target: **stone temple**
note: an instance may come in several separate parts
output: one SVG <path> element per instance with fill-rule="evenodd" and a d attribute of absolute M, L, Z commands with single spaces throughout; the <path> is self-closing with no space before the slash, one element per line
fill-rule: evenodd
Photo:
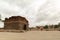
<path fill-rule="evenodd" d="M 28 30 L 29 28 L 29 24 L 26 18 L 19 16 L 13 16 L 9 18 L 5 18 L 4 23 L 4 29 L 9 30 Z"/>

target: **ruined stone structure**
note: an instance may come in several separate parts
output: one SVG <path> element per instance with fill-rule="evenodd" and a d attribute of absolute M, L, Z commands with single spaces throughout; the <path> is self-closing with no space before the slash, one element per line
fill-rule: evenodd
<path fill-rule="evenodd" d="M 44 27 L 42 26 L 36 26 L 37 29 L 42 31 L 43 29 L 44 31 Z"/>
<path fill-rule="evenodd" d="M 9 29 L 14 30 L 28 30 L 29 28 L 29 24 L 27 20 L 28 19 L 23 18 L 25 17 L 17 16 L 13 16 L 9 18 L 5 18 L 4 25 L 4 29 L 9 30 Z"/>

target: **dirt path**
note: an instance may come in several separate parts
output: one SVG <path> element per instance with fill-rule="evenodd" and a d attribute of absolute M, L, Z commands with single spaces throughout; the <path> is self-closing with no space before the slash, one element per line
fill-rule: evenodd
<path fill-rule="evenodd" d="M 27 31 L 29 32 L 21 33 L 17 33 L 5 32 L 0 32 L 0 40 L 60 40 L 60 32 L 58 31 Z"/>

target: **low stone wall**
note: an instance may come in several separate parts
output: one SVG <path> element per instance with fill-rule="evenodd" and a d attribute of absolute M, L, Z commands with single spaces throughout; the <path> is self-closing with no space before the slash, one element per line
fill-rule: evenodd
<path fill-rule="evenodd" d="M 0 32 L 12 32 L 23 33 L 26 31 L 22 30 L 0 30 Z"/>

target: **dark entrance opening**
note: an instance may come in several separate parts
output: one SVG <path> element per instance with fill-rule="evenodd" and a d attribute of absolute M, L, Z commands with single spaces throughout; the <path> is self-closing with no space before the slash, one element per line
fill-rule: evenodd
<path fill-rule="evenodd" d="M 27 30 L 26 24 L 25 26 L 24 24 L 23 30 Z"/>

